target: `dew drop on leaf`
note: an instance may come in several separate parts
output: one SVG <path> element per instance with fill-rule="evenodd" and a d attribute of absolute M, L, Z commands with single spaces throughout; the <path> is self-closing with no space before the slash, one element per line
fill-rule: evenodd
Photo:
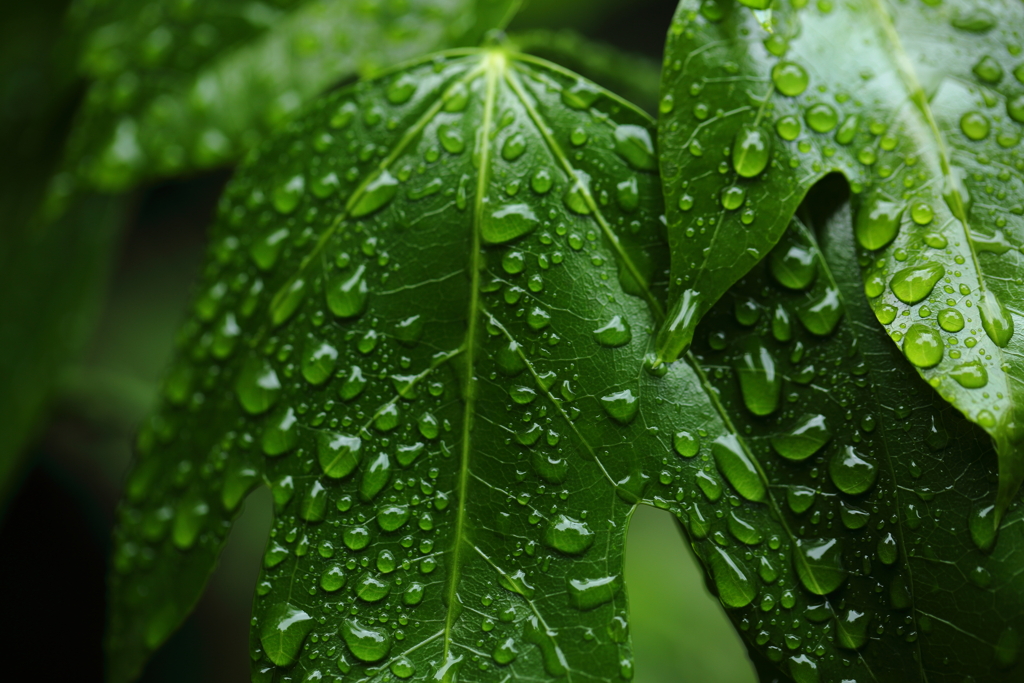
<path fill-rule="evenodd" d="M 929 262 L 923 265 L 910 267 L 897 272 L 890 281 L 890 287 L 894 295 L 902 302 L 908 304 L 915 304 L 926 298 L 931 292 L 936 282 L 946 273 L 942 265 L 936 262 Z"/>
<path fill-rule="evenodd" d="M 838 589 L 846 580 L 847 573 L 842 564 L 842 556 L 840 542 L 836 539 L 798 539 L 797 543 L 795 563 L 798 576 L 807 590 L 818 595 L 826 595 Z"/>
<path fill-rule="evenodd" d="M 255 415 L 265 412 L 276 402 L 281 390 L 281 385 L 275 370 L 265 358 L 257 356 L 252 356 L 246 360 L 241 369 L 235 387 L 237 396 L 242 407 L 249 413 Z"/>
<path fill-rule="evenodd" d="M 731 434 L 719 437 L 712 443 L 711 450 L 718 468 L 737 492 L 746 499 L 755 502 L 763 502 L 767 496 L 766 486 L 756 466 L 736 436 Z"/>
<path fill-rule="evenodd" d="M 385 629 L 366 626 L 359 620 L 353 618 L 344 621 L 341 629 L 343 638 L 351 653 L 360 660 L 366 662 L 376 662 L 385 658 L 391 649 L 391 637 Z"/>
<path fill-rule="evenodd" d="M 832 481 L 841 491 L 850 495 L 857 495 L 867 492 L 874 484 L 877 477 L 878 469 L 873 459 L 856 451 L 852 446 L 847 446 L 834 454 L 830 460 L 829 471 Z"/>
<path fill-rule="evenodd" d="M 611 348 L 624 346 L 630 342 L 632 338 L 632 332 L 628 321 L 620 315 L 615 315 L 604 325 L 593 331 L 594 336 L 596 340 L 600 345 Z"/>
<path fill-rule="evenodd" d="M 791 62 L 781 61 L 774 66 L 771 73 L 772 80 L 776 88 L 784 95 L 794 97 L 804 92 L 808 86 L 809 80 L 806 70 L 798 64 Z"/>
<path fill-rule="evenodd" d="M 854 229 L 856 237 L 860 245 L 867 249 L 876 250 L 888 245 L 897 235 L 903 210 L 903 205 L 889 201 L 876 194 L 863 201 L 856 212 Z"/>
<path fill-rule="evenodd" d="M 792 461 L 802 461 L 814 454 L 831 439 L 832 435 L 825 416 L 820 414 L 806 414 L 797 421 L 793 428 L 784 433 L 771 437 L 770 442 L 774 450 L 780 455 Z"/>
<path fill-rule="evenodd" d="M 770 350 L 756 338 L 748 338 L 745 343 L 743 351 L 735 363 L 744 404 L 753 414 L 762 416 L 772 414 L 778 407 L 782 387 L 781 378 L 777 372 L 775 359 Z"/>
<path fill-rule="evenodd" d="M 902 340 L 902 347 L 904 354 L 911 363 L 918 367 L 925 368 L 933 367 L 941 361 L 944 354 L 944 349 L 941 337 L 937 330 L 925 324 L 913 324 L 907 331 Z"/>
<path fill-rule="evenodd" d="M 399 182 L 388 170 L 383 170 L 372 180 L 367 184 L 350 210 L 351 217 L 358 218 L 372 213 L 383 207 L 392 200 L 397 192 Z"/>
<path fill-rule="evenodd" d="M 616 127 L 614 133 L 616 152 L 626 160 L 633 168 L 643 171 L 655 171 L 659 168 L 650 133 L 647 128 L 630 124 L 623 124 Z"/>
<path fill-rule="evenodd" d="M 737 174 L 743 177 L 750 178 L 757 176 L 767 167 L 770 155 L 770 138 L 760 127 L 748 124 L 744 124 L 740 127 L 735 136 L 732 147 L 732 163 Z"/>
<path fill-rule="evenodd" d="M 268 658 L 277 666 L 290 666 L 297 660 L 303 643 L 314 624 L 312 617 L 301 609 L 287 602 L 272 605 L 260 620 L 260 642 Z"/>
<path fill-rule="evenodd" d="M 545 542 L 548 546 L 567 554 L 578 555 L 590 548 L 594 541 L 594 534 L 586 523 L 563 514 L 558 514 L 549 524 L 546 530 L 544 538 Z"/>

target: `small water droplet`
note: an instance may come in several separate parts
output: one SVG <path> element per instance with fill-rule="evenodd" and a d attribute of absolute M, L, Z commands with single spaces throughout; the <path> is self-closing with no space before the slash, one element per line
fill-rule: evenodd
<path fill-rule="evenodd" d="M 972 512 L 969 519 L 969 528 L 972 539 L 977 547 L 984 552 L 990 552 L 994 547 L 997 536 L 997 529 L 995 523 L 995 506 L 990 505 L 979 508 Z"/>

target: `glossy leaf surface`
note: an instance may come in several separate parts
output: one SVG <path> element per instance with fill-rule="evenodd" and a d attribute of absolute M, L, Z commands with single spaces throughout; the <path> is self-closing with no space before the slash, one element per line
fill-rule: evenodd
<path fill-rule="evenodd" d="M 1000 510 L 1006 507 L 1024 475 L 1021 340 L 1020 246 L 1024 239 L 1020 142 L 1024 121 L 1024 61 L 1015 28 L 1024 18 L 1019 2 L 942 2 L 779 3 L 773 6 L 773 34 L 766 33 L 747 9 L 728 2 L 682 1 L 669 34 L 662 88 L 660 136 L 673 258 L 673 310 L 660 346 L 663 357 L 671 358 L 688 345 L 694 325 L 726 289 L 774 246 L 809 187 L 828 172 L 844 173 L 856 193 L 854 226 L 865 271 L 865 291 L 880 322 L 924 377 L 939 393 L 996 438 L 1000 461 Z"/>
<path fill-rule="evenodd" d="M 347 0 L 291 0 L 271 4 L 226 0 L 207 2 L 122 1 L 110 2 L 84 0 L 73 8 L 72 21 L 87 43 L 80 61 L 83 73 L 93 81 L 69 149 L 69 169 L 89 185 L 109 190 L 125 189 L 141 181 L 234 163 L 273 126 L 330 86 L 356 74 L 372 71 L 435 49 L 477 42 L 484 32 L 504 20 L 512 4 L 507 0 L 433 0 L 352 2 Z"/>
<path fill-rule="evenodd" d="M 478 680 L 571 676 L 576 680 L 602 680 L 631 666 L 621 576 L 626 522 L 640 492 L 642 446 L 659 443 L 638 408 L 657 402 L 651 379 L 638 370 L 654 326 L 647 281 L 668 266 L 658 260 L 660 197 L 647 116 L 569 73 L 497 51 L 439 57 L 327 99 L 254 157 L 227 190 L 198 299 L 167 382 L 165 406 L 143 431 L 120 519 L 112 585 L 111 650 L 115 680 L 127 680 L 194 605 L 245 494 L 263 481 L 270 484 L 277 509 L 254 607 L 252 650 L 255 680 L 350 676 Z"/>
<path fill-rule="evenodd" d="M 720 518 L 712 501 L 728 500 L 731 462 L 725 443 L 710 445 L 711 461 L 682 505 L 682 521 L 693 539 L 709 538 L 695 545 L 726 604 L 738 594 L 745 603 L 729 613 L 751 648 L 763 680 L 823 681 L 1014 681 L 1020 676 L 1019 635 L 1023 627 L 1019 571 L 1022 505 L 1016 501 L 997 537 L 992 532 L 992 498 L 996 472 L 989 439 L 915 376 L 877 324 L 861 289 L 848 205 L 820 228 L 822 251 L 811 228 L 796 222 L 768 258 L 732 287 L 699 325 L 691 353 L 720 397 L 737 439 L 765 477 L 768 505 L 726 505 Z M 727 553 L 751 585 L 746 592 L 736 591 L 715 555 Z"/>

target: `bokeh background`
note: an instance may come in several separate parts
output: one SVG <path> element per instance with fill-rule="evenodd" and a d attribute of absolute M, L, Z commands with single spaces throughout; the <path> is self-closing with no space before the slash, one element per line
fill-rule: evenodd
<path fill-rule="evenodd" d="M 161 375 L 170 358 L 175 332 L 186 314 L 216 201 L 231 172 L 224 170 L 143 188 L 133 198 L 104 303 L 87 350 L 64 374 L 46 425 L 40 432 L 14 497 L 0 511 L 0 581 L 5 599 L 0 638 L 7 662 L 24 661 L 37 668 L 41 680 L 72 677 L 79 682 L 103 680 L 102 636 L 105 618 L 105 581 L 111 524 L 128 462 L 135 427 L 153 403 Z M 668 513 L 641 507 L 633 517 L 628 536 L 626 575 L 636 659 L 636 683 L 749 683 L 756 679 L 743 647 L 716 599 L 711 597 L 680 533 Z M 193 616 L 152 661 L 143 677 L 146 682 L 239 683 L 249 680 L 248 633 L 251 599 L 271 519 L 270 493 L 261 489 L 247 501 L 207 592 Z M 656 73 L 664 38 L 675 4 L 674 0 L 536 0 L 527 4 L 510 27 L 510 31 L 569 30 L 637 56 L 616 61 L 621 70 L 608 85 L 650 109 L 655 100 L 641 92 Z"/>

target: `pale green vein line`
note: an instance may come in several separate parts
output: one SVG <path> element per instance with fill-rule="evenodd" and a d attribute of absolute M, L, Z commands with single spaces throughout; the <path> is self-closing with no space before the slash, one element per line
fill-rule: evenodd
<path fill-rule="evenodd" d="M 461 553 L 466 540 L 466 510 L 470 475 L 471 441 L 478 386 L 474 377 L 479 328 L 480 306 L 481 238 L 480 233 L 484 209 L 484 201 L 489 175 L 491 131 L 496 103 L 498 81 L 506 66 L 504 52 L 488 51 L 482 67 L 486 76 L 486 90 L 480 138 L 479 171 L 471 230 L 470 279 L 470 298 L 467 315 L 465 382 L 463 392 L 464 407 L 457 498 L 456 519 L 453 534 L 451 562 L 449 566 L 444 633 L 443 662 L 449 662 L 452 642 L 452 630 L 458 614 L 458 588 L 461 572 Z"/>
<path fill-rule="evenodd" d="M 505 79 L 527 112 L 536 129 L 564 171 L 568 175 L 573 186 L 580 189 L 589 209 L 612 248 L 619 263 L 623 264 L 637 283 L 643 288 L 644 297 L 658 321 L 662 320 L 664 313 L 660 303 L 650 290 L 636 265 L 623 247 L 617 235 L 608 223 L 591 193 L 590 188 L 585 186 L 563 150 L 554 138 L 531 101 L 517 75 L 510 70 L 505 72 Z"/>

